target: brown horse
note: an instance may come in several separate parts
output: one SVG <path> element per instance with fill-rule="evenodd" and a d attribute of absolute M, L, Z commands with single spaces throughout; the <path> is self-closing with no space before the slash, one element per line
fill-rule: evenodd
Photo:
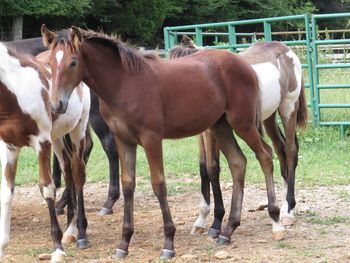
<path fill-rule="evenodd" d="M 295 181 L 295 171 L 298 160 L 298 152 L 299 148 L 296 133 L 297 126 L 301 127 L 305 127 L 307 120 L 307 111 L 304 87 L 302 77 L 302 69 L 301 64 L 296 54 L 288 47 L 282 43 L 273 41 L 275 42 L 258 42 L 253 45 L 238 55 L 252 65 L 259 79 L 260 89 L 262 96 L 262 118 L 265 129 L 268 135 L 271 139 L 280 162 L 281 174 L 284 180 L 283 187 L 283 202 L 281 212 L 281 218 L 284 225 L 289 225 L 294 224 L 293 208 L 295 207 L 294 187 Z M 192 233 L 203 232 L 206 219 L 210 211 L 210 196 L 209 181 L 211 182 L 213 190 L 215 204 L 214 215 L 215 219 L 212 225 L 209 229 L 208 234 L 213 237 L 217 237 L 221 231 L 221 225 L 224 211 L 219 180 L 219 150 L 214 138 L 210 132 L 206 131 L 200 135 L 200 171 L 202 183 L 202 197 L 200 203 L 200 211 L 199 216 L 194 225 Z M 203 50 L 196 47 L 192 39 L 184 35 L 180 45 L 172 49 L 169 54 L 171 59 L 182 57 Z M 281 119 L 285 132 L 285 136 L 276 121 L 276 116 L 277 110 Z"/>
<path fill-rule="evenodd" d="M 175 139 L 196 135 L 208 129 L 213 133 L 221 150 L 228 161 L 233 180 L 233 189 L 229 222 L 218 240 L 218 244 L 226 244 L 230 242 L 232 233 L 240 224 L 246 160 L 233 135 L 232 129 L 248 144 L 255 153 L 265 174 L 269 204 L 269 212 L 273 220 L 273 231 L 275 235 L 284 235 L 284 228 L 279 218 L 279 209 L 276 203 L 273 178 L 272 150 L 261 138 L 257 126 L 260 126 L 260 102 L 258 84 L 255 73 L 249 64 L 230 52 L 219 50 L 208 50 L 176 60 L 162 60 L 154 56 L 146 56 L 131 48 L 121 41 L 101 34 L 72 27 L 72 32 L 69 38 L 63 38 L 43 26 L 42 31 L 43 38 L 51 50 L 50 64 L 54 78 L 51 96 L 51 109 L 57 113 L 65 113 L 68 100 L 76 84 L 83 80 L 100 99 L 101 113 L 116 136 L 121 165 L 121 177 L 124 199 L 124 217 L 122 239 L 115 254 L 116 257 L 125 257 L 128 252 L 129 243 L 134 230 L 133 222 L 136 154 L 136 146 L 140 145 L 144 148 L 150 169 L 152 188 L 159 201 L 163 216 L 165 244 L 160 258 L 170 258 L 175 255 L 174 246 L 175 228 L 167 201 L 167 193 L 164 175 L 162 152 L 162 139 L 167 138 Z M 55 55 L 59 52 L 64 52 L 59 64 Z"/>

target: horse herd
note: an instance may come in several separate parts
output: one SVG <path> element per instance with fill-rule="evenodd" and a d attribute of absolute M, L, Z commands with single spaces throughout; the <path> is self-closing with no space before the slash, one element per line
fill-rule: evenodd
<path fill-rule="evenodd" d="M 122 239 L 113 257 L 122 258 L 128 255 L 129 243 L 134 231 L 134 202 L 136 151 L 137 144 L 143 147 L 149 164 L 152 188 L 159 201 L 164 223 L 164 245 L 161 255 L 161 259 L 169 259 L 175 256 L 174 243 L 175 228 L 168 205 L 162 155 L 162 140 L 182 138 L 199 134 L 201 189 L 202 193 L 199 216 L 193 226 L 192 233 L 203 232 L 210 209 L 210 184 L 214 195 L 214 220 L 207 234 L 216 239 L 218 245 L 230 244 L 233 232 L 240 224 L 245 176 L 246 159 L 235 138 L 233 131 L 253 150 L 265 176 L 268 200 L 268 211 L 271 218 L 273 239 L 280 240 L 286 236 L 285 227 L 294 223 L 293 209 L 295 205 L 294 190 L 295 174 L 298 158 L 297 126 L 304 127 L 307 121 L 307 112 L 300 60 L 291 49 L 279 42 L 257 43 L 238 55 L 222 50 L 199 50 L 192 42 L 186 47 L 180 46 L 171 51 L 170 59 L 161 59 L 154 55 L 145 55 L 122 41 L 102 34 L 73 27 L 57 32 L 52 32 L 44 24 L 41 29 L 42 38 L 33 40 L 28 46 L 25 42 L 0 43 L 0 153 L 2 168 L 0 236 L 0 262 L 4 257 L 6 248 L 9 242 L 11 210 L 17 162 L 20 149 L 25 146 L 30 146 L 37 152 L 39 164 L 39 189 L 48 206 L 54 250 L 51 256 L 51 262 L 63 262 L 65 254 L 63 245 L 75 241 L 80 249 L 90 247 L 86 232 L 88 223 L 85 214 L 83 195 L 83 188 L 85 181 L 85 165 L 93 145 L 87 123 L 93 128 L 100 140 L 109 160 L 110 182 L 108 197 L 101 210 L 102 215 L 112 213 L 113 206 L 120 196 L 119 183 L 119 158 L 124 202 L 124 216 L 122 230 Z M 231 205 L 227 225 L 222 229 L 224 209 L 219 179 L 219 150 L 223 153 L 228 163 L 233 182 Z M 280 162 L 281 174 L 284 179 L 284 198 L 281 209 L 277 206 L 273 176 L 272 150 L 262 139 L 262 124 L 270 138 Z M 56 218 L 67 204 L 67 228 L 63 235 Z M 60 170 L 64 176 L 66 187 L 61 199 L 55 203 L 56 187 L 60 186 Z M 55 155 L 53 175 L 51 177 L 51 147 Z M 284 130 L 284 134 L 275 119 L 278 111 Z"/>

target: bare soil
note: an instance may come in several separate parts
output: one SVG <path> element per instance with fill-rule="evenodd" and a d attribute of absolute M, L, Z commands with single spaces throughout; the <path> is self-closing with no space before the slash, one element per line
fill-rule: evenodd
<path fill-rule="evenodd" d="M 299 189 L 297 193 L 296 224 L 288 228 L 288 237 L 282 241 L 273 241 L 271 237 L 271 221 L 266 210 L 262 211 L 253 211 L 261 204 L 266 202 L 266 191 L 257 187 L 249 186 L 245 189 L 244 201 L 241 225 L 232 236 L 232 245 L 216 248 L 215 242 L 204 234 L 195 236 L 189 234 L 198 212 L 199 193 L 192 192 L 170 196 L 169 201 L 174 221 L 177 228 L 175 240 L 176 257 L 172 262 L 350 262 L 350 186 L 321 187 L 315 188 Z M 16 195 L 13 204 L 12 216 L 11 237 L 5 262 L 37 262 L 39 253 L 52 253 L 52 247 L 48 211 L 43 203 L 37 187 L 21 187 L 16 189 Z M 92 246 L 85 250 L 79 250 L 73 245 L 66 247 L 66 262 L 116 262 L 111 257 L 121 237 L 123 203 L 120 199 L 115 206 L 113 215 L 103 217 L 99 216 L 98 212 L 107 192 L 107 185 L 102 183 L 87 184 L 85 189 L 87 215 L 89 223 L 88 230 L 89 239 Z M 163 232 L 161 215 L 158 203 L 152 193 L 136 193 L 135 204 L 135 232 L 130 245 L 129 256 L 120 262 L 159 262 L 158 258 L 163 245 Z M 230 185 L 225 185 L 223 194 L 226 209 L 228 214 L 231 191 Z M 65 216 L 59 216 L 61 227 L 65 228 Z M 222 259 L 217 258 L 218 253 L 224 255 Z M 209 224 L 212 218 L 212 213 L 209 218 Z"/>

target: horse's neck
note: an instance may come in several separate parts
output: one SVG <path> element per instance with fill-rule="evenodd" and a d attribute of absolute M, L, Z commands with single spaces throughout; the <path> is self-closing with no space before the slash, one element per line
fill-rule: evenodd
<path fill-rule="evenodd" d="M 111 71 L 107 72 L 104 66 L 104 62 L 103 58 L 106 58 L 106 55 L 101 53 L 101 51 L 96 49 L 92 53 L 91 47 L 87 46 L 81 50 L 84 63 L 83 78 L 83 82 L 87 84 L 92 91 L 101 99 L 108 104 L 109 101 L 115 97 L 118 92 L 119 85 L 119 81 L 113 82 L 113 89 L 110 89 L 111 83 L 108 83 L 105 79 L 109 77 L 110 72 Z M 118 67 L 113 68 L 113 78 L 118 80 L 118 75 L 122 75 L 122 68 L 117 66 Z"/>

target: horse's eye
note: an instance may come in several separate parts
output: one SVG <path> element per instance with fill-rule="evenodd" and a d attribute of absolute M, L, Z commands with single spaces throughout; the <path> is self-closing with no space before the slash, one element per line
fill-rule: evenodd
<path fill-rule="evenodd" d="M 77 65 L 77 61 L 75 60 L 73 60 L 70 65 L 69 67 L 71 68 L 76 66 Z"/>

